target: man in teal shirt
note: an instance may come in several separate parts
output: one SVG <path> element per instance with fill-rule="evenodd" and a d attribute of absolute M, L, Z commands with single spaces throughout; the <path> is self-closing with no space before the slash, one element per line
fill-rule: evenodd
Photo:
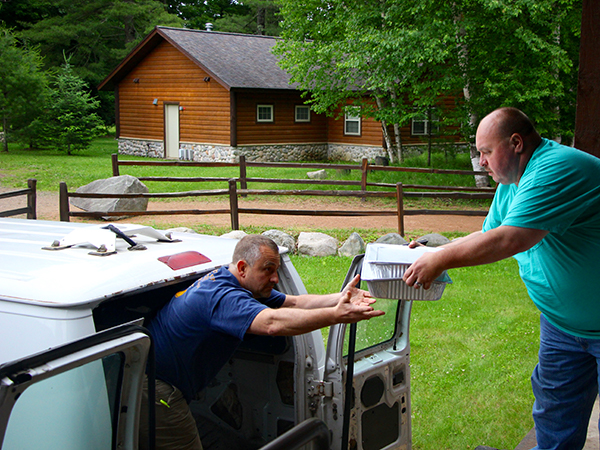
<path fill-rule="evenodd" d="M 500 183 L 482 230 L 445 246 L 445 251 L 426 254 L 412 265 L 403 276 L 407 284 L 427 288 L 446 269 L 491 263 L 512 256 L 518 261 L 521 276 L 534 303 L 541 311 L 541 323 L 539 362 L 532 376 L 532 387 L 536 398 L 533 410 L 538 445 L 535 449 L 582 449 L 585 443 L 590 414 L 597 394 L 600 360 L 600 293 L 595 284 L 600 271 L 600 159 L 586 153 L 542 138 L 526 115 L 515 108 L 501 108 L 486 116 L 479 125 L 476 137 L 477 148 L 481 155 L 480 164 Z"/>

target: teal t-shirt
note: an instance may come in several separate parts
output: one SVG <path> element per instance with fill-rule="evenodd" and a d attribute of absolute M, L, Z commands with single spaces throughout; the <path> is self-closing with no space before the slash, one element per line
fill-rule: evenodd
<path fill-rule="evenodd" d="M 590 338 L 600 338 L 600 159 L 581 151 L 545 139 L 534 152 L 518 185 L 499 185 L 488 215 L 483 226 L 484 232 L 502 225 L 545 230 L 549 232 L 546 237 L 532 248 L 513 257 L 519 262 L 520 274 L 534 303 L 552 324 L 573 335 Z"/>

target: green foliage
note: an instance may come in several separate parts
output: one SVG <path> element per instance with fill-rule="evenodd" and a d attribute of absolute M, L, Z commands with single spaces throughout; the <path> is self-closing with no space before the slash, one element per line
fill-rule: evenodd
<path fill-rule="evenodd" d="M 283 58 L 281 65 L 307 94 L 307 100 L 317 112 L 333 113 L 339 105 L 369 95 L 371 102 L 362 103 L 362 115 L 401 126 L 417 114 L 423 114 L 435 107 L 443 125 L 462 125 L 465 139 L 470 139 L 474 131 L 468 126 L 495 108 L 508 105 L 520 107 L 536 121 L 541 132 L 550 136 L 569 136 L 574 128 L 574 114 L 580 14 L 582 3 L 574 0 L 507 1 L 473 0 L 450 1 L 426 0 L 417 3 L 406 0 L 371 2 L 336 0 L 327 1 L 315 0 L 300 4 L 293 0 L 281 0 L 283 40 L 275 49 Z M 445 109 L 439 100 L 444 97 L 455 97 L 458 101 L 455 108 Z"/>
<path fill-rule="evenodd" d="M 42 58 L 37 50 L 19 47 L 12 33 L 0 27 L 0 117 L 2 129 L 5 134 L 4 145 L 4 151 L 8 151 L 8 142 L 11 131 L 23 132 L 41 112 L 47 93 L 47 77 L 40 69 L 42 62 Z"/>
<path fill-rule="evenodd" d="M 85 149 L 89 146 L 92 140 L 104 131 L 104 125 L 101 119 L 94 111 L 99 106 L 99 101 L 92 97 L 90 93 L 86 91 L 86 84 L 82 79 L 75 75 L 70 64 L 67 60 L 60 72 L 56 75 L 53 88 L 50 93 L 48 109 L 42 123 L 46 142 L 64 151 L 69 155 L 74 151 Z"/>

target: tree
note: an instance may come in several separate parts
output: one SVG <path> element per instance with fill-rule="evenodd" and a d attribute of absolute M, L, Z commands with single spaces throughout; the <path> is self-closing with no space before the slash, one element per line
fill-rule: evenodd
<path fill-rule="evenodd" d="M 448 41 L 451 30 L 448 24 L 436 18 L 433 3 L 421 2 L 417 4 L 408 0 L 370 2 L 333 0 L 329 1 L 315 1 L 301 6 L 292 0 L 281 0 L 283 43 L 278 44 L 276 51 L 283 56 L 282 67 L 292 75 L 292 81 L 298 83 L 302 89 L 310 93 L 308 101 L 317 112 L 333 113 L 346 103 L 361 107 L 361 115 L 381 121 L 389 157 L 392 161 L 402 158 L 399 128 L 417 114 L 437 104 L 447 82 L 444 68 L 452 48 Z M 394 143 L 387 125 L 394 127 Z"/>
<path fill-rule="evenodd" d="M 8 152 L 8 144 L 10 133 L 26 127 L 41 113 L 47 91 L 47 79 L 45 73 L 41 71 L 42 59 L 37 50 L 18 47 L 16 39 L 8 30 L 0 28 L 0 115 L 4 136 L 4 143 L 3 150 Z"/>
<path fill-rule="evenodd" d="M 104 124 L 98 115 L 94 112 L 100 103 L 86 91 L 86 84 L 82 79 L 75 75 L 68 58 L 55 79 L 51 91 L 47 113 L 43 122 L 46 137 L 49 142 L 66 151 L 69 156 L 73 151 L 85 149 L 95 137 L 101 134 L 104 129 Z"/>
<path fill-rule="evenodd" d="M 277 50 L 283 57 L 282 66 L 308 95 L 308 100 L 317 111 L 331 111 L 353 99 L 371 98 L 361 113 L 382 121 L 385 136 L 388 123 L 399 127 L 416 114 L 426 114 L 435 107 L 441 124 L 461 125 L 466 140 L 472 141 L 474 126 L 483 115 L 500 106 L 510 105 L 523 108 L 536 122 L 541 131 L 550 136 L 567 136 L 573 128 L 575 94 L 573 73 L 577 65 L 577 48 L 580 2 L 573 0 L 428 0 L 417 2 L 405 0 L 382 0 L 375 2 L 336 0 L 312 0 L 301 5 L 292 0 L 281 0 L 283 39 Z M 458 102 L 453 110 L 440 109 L 439 98 L 453 96 Z"/>
<path fill-rule="evenodd" d="M 164 4 L 157 0 L 55 0 L 51 2 L 44 0 L 23 0 L 31 9 L 18 9 L 19 2 L 8 2 L 13 11 L 19 14 L 19 28 L 18 37 L 24 41 L 38 46 L 43 55 L 46 69 L 58 69 L 64 61 L 63 54 L 69 55 L 73 70 L 85 81 L 96 95 L 95 88 L 156 25 L 175 26 L 183 26 L 183 21 L 175 15 L 168 13 Z M 111 95 L 103 96 L 102 114 L 108 122 L 114 120 L 114 100 Z M 0 16 L 4 21 L 11 20 L 7 15 L 12 11 L 4 5 L 0 11 Z"/>

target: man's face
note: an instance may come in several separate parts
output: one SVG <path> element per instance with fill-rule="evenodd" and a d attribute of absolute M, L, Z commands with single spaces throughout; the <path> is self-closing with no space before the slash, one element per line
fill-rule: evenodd
<path fill-rule="evenodd" d="M 516 150 L 515 143 L 512 137 L 499 137 L 493 122 L 484 120 L 481 123 L 477 131 L 476 138 L 476 145 L 477 149 L 480 153 L 480 164 L 493 178 L 497 183 L 506 184 L 510 184 L 517 183 L 519 179 L 519 155 Z"/>
<path fill-rule="evenodd" d="M 280 257 L 278 253 L 274 252 L 269 247 L 261 247 L 261 256 L 254 266 L 245 265 L 243 277 L 243 287 L 251 292 L 255 298 L 265 298 L 270 296 L 272 290 L 279 281 L 277 271 L 280 265 Z"/>

